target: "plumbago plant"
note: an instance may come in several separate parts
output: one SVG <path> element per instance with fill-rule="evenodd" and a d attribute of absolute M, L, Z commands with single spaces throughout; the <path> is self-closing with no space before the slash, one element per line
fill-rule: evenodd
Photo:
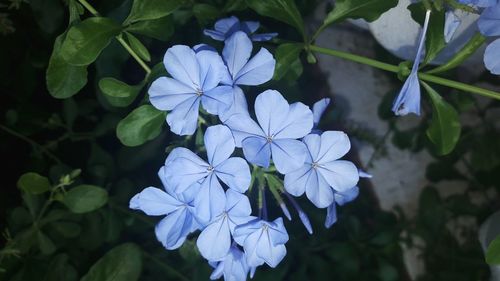
<path fill-rule="evenodd" d="M 407 276 L 401 261 L 400 241 L 411 245 L 415 236 L 421 237 L 429 247 L 423 250 L 427 268 L 437 273 L 434 252 L 449 254 L 442 240 L 457 242 L 446 226 L 451 219 L 471 214 L 480 219 L 499 208 L 486 192 L 498 182 L 490 179 L 500 168 L 498 143 L 487 144 L 493 152 L 479 149 L 478 139 L 494 140 L 499 134 L 484 116 L 498 105 L 500 93 L 453 80 L 449 74 L 490 38 L 499 36 L 499 1 L 425 0 L 408 6 L 414 20 L 422 24 L 415 60 L 394 65 L 354 54 L 317 46 L 315 40 L 327 27 L 352 19 L 376 20 L 399 2 L 395 0 L 337 0 L 315 32 L 309 33 L 302 16 L 315 1 L 272 0 L 220 1 L 149 0 L 90 2 L 85 0 L 31 1 L 30 6 L 46 36 L 62 31 L 52 42 L 51 54 L 45 65 L 36 60 L 30 64 L 43 65 L 47 90 L 54 98 L 63 99 L 63 114 L 46 116 L 46 130 L 58 137 L 45 145 L 27 137 L 40 132 L 22 124 L 23 115 L 14 110 L 7 112 L 7 126 L 1 125 L 1 130 L 31 145 L 35 153 L 57 164 L 49 168 L 29 168 L 46 174 L 27 172 L 16 181 L 22 193 L 23 206 L 14 208 L 4 234 L 5 246 L 0 252 L 0 278 L 9 280 L 69 280 L 157 280 L 166 276 L 174 280 L 208 279 L 245 280 L 249 277 L 265 280 L 329 280 L 332 272 L 341 280 L 404 280 Z M 298 95 L 295 80 L 309 77 L 301 58 L 314 65 L 317 54 L 334 56 L 390 72 L 403 81 L 401 89 L 385 97 L 379 109 L 382 118 L 388 119 L 395 136 L 410 138 L 401 147 L 419 151 L 426 140 L 437 159 L 426 173 L 432 183 L 451 178 L 464 181 L 485 194 L 489 206 L 475 209 L 468 194 L 443 199 L 432 186 L 421 194 L 419 215 L 414 221 L 378 210 L 373 201 L 362 197 L 349 205 L 360 193 L 359 177 L 371 177 L 344 158 L 352 146 L 347 134 L 326 125 L 322 118 L 331 101 L 318 95 L 304 103 L 305 86 Z M 461 24 L 453 13 L 458 10 L 480 14 L 477 33 L 446 63 L 436 67 L 431 64 Z M 472 103 L 467 93 L 491 98 L 488 106 L 478 109 L 483 121 L 481 130 L 460 126 L 459 113 Z M 421 116 L 419 128 L 409 135 L 397 130 L 394 117 L 412 113 Z M 498 39 L 487 46 L 484 56 L 485 67 L 493 74 L 499 74 Z M 314 228 L 315 235 L 302 236 L 288 207 L 292 207 L 307 232 L 313 235 L 313 226 L 320 220 L 326 229 Z M 487 262 L 498 263 L 499 242 L 495 240 L 487 254 Z M 461 276 L 486 277 L 484 261 L 479 268 Z M 462 254 L 482 258 L 481 254 L 467 244 Z M 13 33 L 16 26 L 3 19 L 3 30 Z M 464 176 L 454 169 L 459 162 L 468 168 Z M 179 249 L 182 262 L 158 244 L 169 250 Z M 23 1 L 11 1 L 14 9 L 22 9 Z M 366 204 L 353 216 L 354 204 Z M 438 280 L 448 280 L 448 266 Z M 97 98 L 87 98 L 84 93 L 94 93 L 97 88 Z M 65 16 L 69 26 L 57 28 Z M 311 257 L 297 262 L 290 259 L 302 256 Z M 158 174 L 159 182 L 152 179 L 151 171 Z M 448 95 L 449 90 L 465 92 Z M 428 95 L 422 98 L 421 85 Z M 56 154 L 67 155 L 64 162 Z M 133 67 L 125 63 L 132 57 Z M 425 275 L 422 280 L 435 280 Z"/>

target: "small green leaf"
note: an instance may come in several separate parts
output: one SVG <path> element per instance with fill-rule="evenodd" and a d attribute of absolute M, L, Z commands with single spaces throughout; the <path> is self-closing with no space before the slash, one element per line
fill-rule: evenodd
<path fill-rule="evenodd" d="M 161 18 L 153 20 L 143 21 L 137 22 L 127 26 L 125 30 L 134 33 L 143 35 L 163 41 L 168 40 L 174 31 L 174 24 L 170 16 L 166 16 Z"/>
<path fill-rule="evenodd" d="M 205 24 L 216 19 L 220 16 L 221 10 L 212 5 L 202 3 L 200 4 L 195 4 L 193 7 L 193 13 L 197 19 L 201 24 Z"/>
<path fill-rule="evenodd" d="M 398 0 L 336 0 L 334 9 L 327 15 L 324 21 L 322 28 L 327 26 L 333 23 L 342 21 L 348 18 L 355 19 L 363 19 L 370 22 L 374 21 L 380 17 L 383 13 L 394 7 L 398 4 Z"/>
<path fill-rule="evenodd" d="M 299 60 L 299 56 L 303 48 L 303 44 L 295 43 L 286 43 L 279 46 L 276 50 L 275 54 L 276 62 L 276 66 L 274 75 L 273 79 L 278 80 L 282 79 L 287 73 L 291 68 L 293 63 L 297 60 Z"/>
<path fill-rule="evenodd" d="M 139 21 L 152 20 L 158 19 L 166 16 L 170 14 L 182 5 L 186 1 L 182 0 L 134 0 L 131 10 L 130 14 L 124 22 L 124 25 L 135 22 Z"/>
<path fill-rule="evenodd" d="M 426 133 L 431 142 L 435 144 L 437 151 L 440 155 L 444 155 L 450 153 L 456 145 L 459 139 L 461 131 L 461 127 L 458 114 L 452 106 L 442 99 L 442 97 L 432 88 L 428 84 L 421 82 L 429 95 L 433 106 L 433 111 L 431 123 Z"/>
<path fill-rule="evenodd" d="M 116 130 L 117 136 L 124 145 L 129 146 L 138 146 L 157 137 L 160 133 L 165 120 L 165 113 L 156 109 L 150 105 L 143 105 L 130 113 L 129 115 L 119 122 Z"/>
<path fill-rule="evenodd" d="M 69 190 L 64 197 L 63 202 L 72 212 L 80 214 L 90 212 L 100 208 L 106 204 L 108 200 L 108 194 L 106 190 L 100 187 L 91 185 L 80 185 Z"/>
<path fill-rule="evenodd" d="M 486 262 L 491 265 L 500 265 L 500 235 L 498 235 L 489 245 L 486 254 Z"/>
<path fill-rule="evenodd" d="M 83 66 L 88 65 L 95 61 L 101 52 L 109 43 L 112 38 L 120 33 L 122 27 L 109 18 L 97 17 L 91 17 L 70 28 L 64 41 L 61 48 L 61 55 L 69 64 Z"/>
<path fill-rule="evenodd" d="M 262 0 L 246 0 L 247 5 L 254 10 L 260 15 L 270 17 L 288 24 L 296 28 L 302 36 L 305 36 L 304 23 L 301 15 L 295 4 L 294 0 L 268 0 L 264 1 Z"/>
<path fill-rule="evenodd" d="M 62 34 L 57 37 L 55 41 L 52 54 L 49 60 L 49 63 L 46 72 L 46 82 L 48 91 L 53 97 L 61 99 L 71 97 L 80 91 L 87 83 L 87 70 L 86 66 L 79 66 L 71 65 L 62 58 L 61 53 L 61 47 L 66 34 Z"/>
<path fill-rule="evenodd" d="M 467 59 L 476 52 L 478 48 L 482 46 L 486 41 L 486 37 L 478 32 L 466 43 L 462 49 L 455 54 L 453 58 L 452 58 L 446 63 L 427 72 L 427 73 L 431 74 L 440 73 L 444 72 L 459 66 Z"/>
<path fill-rule="evenodd" d="M 82 277 L 80 281 L 133 281 L 138 280 L 142 269 L 142 260 L 140 248 L 134 244 L 130 243 L 126 243 L 116 247 L 109 251 L 92 266 L 86 275 Z"/>
<path fill-rule="evenodd" d="M 445 10 L 439 11 L 433 10 L 430 15 L 429 24 L 426 36 L 425 43 L 425 56 L 423 64 L 426 64 L 433 60 L 446 45 L 444 36 L 445 14 Z M 408 10 L 410 10 L 413 19 L 420 24 L 423 25 L 425 18 L 426 9 L 422 2 L 408 5 Z"/>
<path fill-rule="evenodd" d="M 45 255 L 49 255 L 53 253 L 56 249 L 56 247 L 51 239 L 41 231 L 38 231 L 37 234 L 37 238 L 39 245 L 40 251 Z"/>
<path fill-rule="evenodd" d="M 69 222 L 59 221 L 51 224 L 50 227 L 66 238 L 74 238 L 78 236 L 81 232 L 81 228 L 79 224 L 73 222 Z"/>
<path fill-rule="evenodd" d="M 149 52 L 139 39 L 130 33 L 126 32 L 127 38 L 131 48 L 135 52 L 144 60 L 148 62 L 152 59 Z"/>
<path fill-rule="evenodd" d="M 117 107 L 125 107 L 131 104 L 135 99 L 142 88 L 144 84 L 132 86 L 113 78 L 107 77 L 99 80 L 99 87 L 110 104 Z"/>
<path fill-rule="evenodd" d="M 19 188 L 24 191 L 31 194 L 40 194 L 49 191 L 51 187 L 51 185 L 48 179 L 48 178 L 42 176 L 38 174 L 33 172 L 29 172 L 22 175 L 19 179 L 17 183 L 18 188 Z"/>

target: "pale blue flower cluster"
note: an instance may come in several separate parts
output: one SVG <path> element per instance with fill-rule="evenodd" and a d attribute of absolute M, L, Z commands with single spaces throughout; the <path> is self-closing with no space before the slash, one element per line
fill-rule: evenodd
<path fill-rule="evenodd" d="M 341 159 L 350 149 L 350 141 L 345 133 L 338 131 L 320 131 L 318 127 L 322 115 L 330 103 L 330 99 L 319 100 L 312 109 L 300 102 L 290 104 L 277 90 L 266 90 L 256 97 L 254 106 L 255 120 L 249 111 L 242 86 L 254 86 L 266 83 L 273 77 L 276 62 L 270 52 L 262 48 L 252 56 L 253 42 L 276 36 L 273 34 L 253 34 L 260 24 L 254 22 L 241 22 L 234 17 L 217 21 L 215 30 L 205 30 L 205 34 L 215 39 L 225 41 L 221 56 L 212 46 L 201 44 L 192 48 L 181 45 L 170 47 L 165 54 L 164 65 L 171 77 L 161 77 L 154 81 L 148 91 L 151 104 L 161 110 L 168 111 L 167 120 L 171 131 L 179 135 L 191 135 L 202 128 L 198 122 L 200 103 L 208 114 L 218 115 L 221 124 L 210 126 L 204 131 L 202 154 L 179 146 L 172 150 L 158 174 L 164 189 L 148 187 L 130 199 L 130 208 L 140 210 L 151 216 L 165 216 L 155 227 L 156 236 L 166 249 L 175 249 L 180 247 L 190 234 L 199 232 L 196 242 L 198 250 L 214 269 L 210 279 L 246 280 L 248 275 L 252 277 L 257 267 L 265 264 L 275 268 L 286 256 L 286 244 L 289 238 L 282 217 L 268 221 L 264 189 L 258 216 L 252 215 L 252 205 L 246 193 L 252 185 L 253 173 L 263 172 L 281 179 L 275 173 L 281 174 L 284 180 L 280 190 L 297 211 L 300 219 L 311 234 L 312 226 L 306 214 L 292 197 L 306 193 L 307 198 L 318 208 L 327 208 L 326 227 L 330 227 L 336 220 L 336 206 L 344 204 L 355 199 L 359 191 L 357 185 L 360 175 L 354 163 Z M 286 217 L 291 221 L 291 216 L 282 198 L 278 202 Z M 236 148 L 242 148 L 243 158 L 234 156 Z M 254 165 L 251 172 L 249 163 Z"/>

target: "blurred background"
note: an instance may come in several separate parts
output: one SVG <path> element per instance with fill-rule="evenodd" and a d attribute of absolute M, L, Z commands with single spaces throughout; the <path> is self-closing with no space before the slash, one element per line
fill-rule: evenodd
<path fill-rule="evenodd" d="M 56 37 L 68 28 L 70 1 L 52 0 L 0 0 L 0 143 L 2 191 L 0 201 L 0 280 L 79 280 L 109 250 L 124 243 L 135 243 L 141 251 L 140 261 L 107 259 L 120 267 L 139 267 L 140 280 L 207 280 L 211 269 L 197 252 L 194 238 L 189 240 L 177 251 L 166 251 L 154 237 L 154 225 L 158 220 L 127 209 L 129 198 L 147 186 L 161 186 L 156 174 L 171 149 L 181 139 L 165 129 L 154 139 L 135 147 L 124 146 L 114 133 L 118 122 L 147 98 L 145 86 L 131 105 L 117 108 L 103 94 L 98 84 L 102 77 L 114 77 L 131 85 L 141 84 L 145 72 L 114 39 L 88 69 L 88 82 L 78 94 L 66 99 L 56 99 L 47 91 L 46 72 Z M 500 209 L 500 102 L 438 86 L 439 92 L 460 114 L 462 133 L 454 152 L 440 157 L 425 135 L 432 109 L 424 103 L 423 117 L 409 116 L 397 119 L 389 109 L 402 84 L 396 75 L 325 55 L 316 55 L 317 63 L 309 63 L 304 54 L 281 79 L 246 91 L 250 103 L 265 88 L 277 89 L 290 101 L 301 101 L 309 105 L 324 97 L 332 97 L 332 103 L 322 121 L 322 129 L 344 130 L 350 137 L 354 147 L 347 157 L 374 177 L 360 181 L 360 195 L 357 200 L 338 209 L 338 222 L 329 230 L 322 226 L 327 211 L 315 209 L 307 200 L 299 200 L 313 224 L 314 234 L 309 235 L 296 216 L 286 224 L 290 237 L 287 256 L 277 268 L 260 267 L 253 280 L 451 280 L 455 281 L 490 280 L 492 272 L 485 261 L 479 230 L 491 215 Z M 201 42 L 221 46 L 203 35 L 203 28 L 211 27 L 218 18 L 233 14 L 244 20 L 259 20 L 265 32 L 279 32 L 279 39 L 301 41 L 295 29 L 272 19 L 260 16 L 240 1 L 187 1 L 164 21 L 168 23 L 156 38 L 137 35 L 149 51 L 151 68 L 161 61 L 167 48 L 175 44 L 195 45 Z M 51 185 L 93 184 L 107 190 L 109 197 L 103 208 L 83 214 L 71 214 L 58 202 L 40 219 L 47 197 L 20 191 L 18 179 L 27 172 L 34 172 L 48 178 Z M 318 46 L 351 52 L 397 65 L 407 58 L 388 47 L 376 26 L 358 22 L 345 22 L 328 27 L 315 41 Z M 500 79 L 484 70 L 480 61 L 473 58 L 460 67 L 445 74 L 449 78 L 500 91 Z M 314 31 L 321 23 L 333 4 L 325 1 L 295 0 L 309 30 Z M 101 14 L 120 22 L 127 17 L 133 1 L 106 0 L 90 2 Z M 498 217 L 487 222 L 488 236 L 499 234 L 500 222 Z M 273 53 L 277 44 L 268 42 L 261 44 Z M 270 217 L 282 216 L 278 207 L 272 207 Z M 409 15 L 397 13 L 393 17 L 413 21 Z M 87 276 L 85 280 L 108 280 Z"/>

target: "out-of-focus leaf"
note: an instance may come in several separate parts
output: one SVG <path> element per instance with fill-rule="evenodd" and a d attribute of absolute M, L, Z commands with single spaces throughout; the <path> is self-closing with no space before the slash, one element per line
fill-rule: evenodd
<path fill-rule="evenodd" d="M 142 42 L 136 37 L 130 33 L 126 32 L 127 37 L 129 44 L 133 51 L 137 53 L 142 59 L 149 62 L 151 59 L 151 57 L 149 52 Z"/>
<path fill-rule="evenodd" d="M 275 54 L 276 62 L 276 66 L 274 75 L 273 79 L 278 80 L 282 79 L 287 73 L 291 68 L 296 60 L 299 60 L 299 56 L 303 48 L 303 44 L 293 43 L 286 43 L 279 46 L 276 50 Z"/>
<path fill-rule="evenodd" d="M 379 18 L 383 13 L 392 8 L 396 6 L 398 2 L 397 0 L 337 0 L 335 3 L 334 9 L 328 14 L 324 21 L 323 26 L 327 26 L 335 22 L 343 21 L 348 18 L 355 19 L 363 19 L 370 22 L 375 20 Z"/>
<path fill-rule="evenodd" d="M 163 41 L 168 40 L 172 35 L 174 31 L 174 23 L 171 18 L 171 16 L 166 16 L 161 18 L 153 20 L 144 21 L 136 22 L 126 27 L 125 31 L 127 31 L 157 39 Z"/>
<path fill-rule="evenodd" d="M 110 104 L 114 106 L 121 107 L 125 107 L 131 104 L 135 99 L 142 88 L 143 84 L 136 85 L 132 86 L 125 83 L 116 79 L 109 77 L 104 77 L 99 82 L 99 87 Z"/>
<path fill-rule="evenodd" d="M 181 6 L 185 1 L 183 0 L 134 0 L 132 8 L 130 14 L 124 22 L 124 24 L 132 23 L 138 21 L 153 20 L 161 18 L 166 16 L 170 14 L 175 10 Z"/>
<path fill-rule="evenodd" d="M 80 185 L 69 190 L 64 197 L 63 202 L 73 213 L 78 213 L 78 214 L 90 212 L 95 210 L 103 206 L 107 203 L 108 198 L 108 194 L 106 190 L 100 187 L 91 185 Z"/>
<path fill-rule="evenodd" d="M 49 182 L 48 178 L 42 176 L 36 173 L 32 172 L 28 172 L 28 173 L 23 174 L 19 179 L 17 183 L 18 188 L 19 188 L 24 191 L 31 194 L 39 194 L 44 193 L 50 190 L 51 186 L 50 182 Z"/>
<path fill-rule="evenodd" d="M 305 36 L 304 23 L 301 15 L 295 4 L 294 0 L 268 0 L 264 1 L 260 0 L 246 0 L 247 5 L 261 15 L 264 16 L 270 17 L 288 24 L 296 28 L 302 36 Z"/>
<path fill-rule="evenodd" d="M 165 120 L 165 113 L 156 109 L 150 105 L 143 105 L 133 111 L 118 124 L 116 132 L 117 132 L 117 136 L 124 145 L 131 146 L 137 146 L 142 144 L 149 140 L 156 138 L 160 133 Z"/>
<path fill-rule="evenodd" d="M 488 264 L 495 265 L 500 265 L 500 236 L 499 234 L 489 245 L 486 254 L 486 261 Z"/>

